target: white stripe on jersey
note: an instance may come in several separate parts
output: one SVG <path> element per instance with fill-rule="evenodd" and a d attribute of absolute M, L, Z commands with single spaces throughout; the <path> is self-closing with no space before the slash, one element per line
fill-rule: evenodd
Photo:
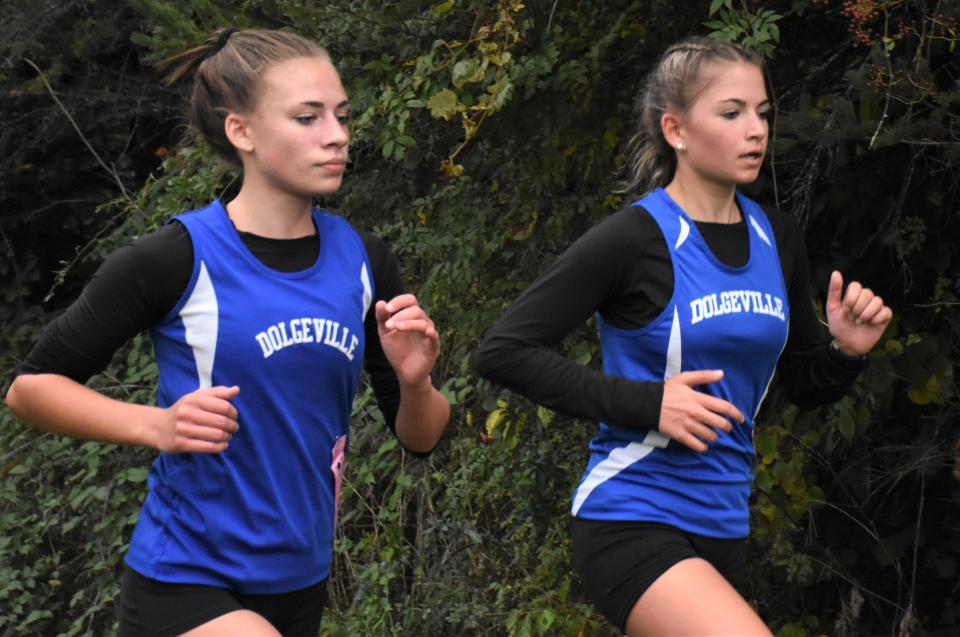
<path fill-rule="evenodd" d="M 664 378 L 665 381 L 682 371 L 682 349 L 680 325 L 679 317 L 677 307 L 674 306 L 673 320 L 668 344 L 667 355 Z"/>
<path fill-rule="evenodd" d="M 572 506 L 572 513 L 575 517 L 579 510 L 594 489 L 636 462 L 641 460 L 656 448 L 661 448 L 665 446 L 669 439 L 659 432 L 649 431 L 642 443 L 632 442 L 625 446 L 612 450 L 605 459 L 596 465 L 578 487 Z"/>
<path fill-rule="evenodd" d="M 769 247 L 773 247 L 769 238 L 753 215 L 748 215 L 752 226 L 757 233 L 760 239 L 764 241 Z"/>
<path fill-rule="evenodd" d="M 215 290 L 205 264 L 201 262 L 198 278 L 190 297 L 180 311 L 180 316 L 183 322 L 186 343 L 192 348 L 197 367 L 199 388 L 212 387 L 212 372 L 217 342 L 218 326 L 218 304 Z"/>
<path fill-rule="evenodd" d="M 594 489 L 631 465 L 641 460 L 656 448 L 665 448 L 671 439 L 660 432 L 651 430 L 646 435 L 642 443 L 632 442 L 623 447 L 612 450 L 605 459 L 596 465 L 580 484 L 576 492 L 571 513 L 575 515 Z M 664 381 L 680 372 L 682 368 L 680 323 L 678 312 L 675 305 L 673 320 L 667 353 Z"/>
<path fill-rule="evenodd" d="M 686 220 L 680 215 L 678 218 L 680 225 L 680 230 L 678 238 L 675 245 L 675 250 L 679 248 L 685 241 L 689 237 L 690 227 Z"/>
<path fill-rule="evenodd" d="M 366 263 L 363 263 L 361 270 L 360 277 L 363 287 L 363 311 L 361 320 L 365 320 L 366 315 L 372 300 L 372 288 L 367 270 Z"/>

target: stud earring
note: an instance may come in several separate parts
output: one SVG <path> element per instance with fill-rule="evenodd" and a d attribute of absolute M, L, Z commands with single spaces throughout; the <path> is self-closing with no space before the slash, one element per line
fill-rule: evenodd
<path fill-rule="evenodd" d="M 676 145 L 676 149 L 681 151 L 685 149 L 685 147 L 683 143 L 682 142 L 678 142 Z"/>

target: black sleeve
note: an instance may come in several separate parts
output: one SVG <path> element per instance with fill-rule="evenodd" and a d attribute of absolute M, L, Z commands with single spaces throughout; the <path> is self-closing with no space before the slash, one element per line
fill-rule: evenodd
<path fill-rule="evenodd" d="M 610 375 L 578 364 L 557 352 L 562 339 L 600 310 L 606 318 L 608 310 L 637 300 L 620 298 L 626 289 L 637 293 L 637 287 L 625 282 L 637 269 L 637 261 L 647 259 L 653 243 L 664 239 L 654 221 L 634 208 L 627 208 L 612 215 L 586 233 L 567 250 L 532 284 L 524 291 L 506 312 L 488 331 L 477 352 L 476 367 L 480 375 L 557 411 L 617 426 L 641 429 L 657 429 L 663 392 L 663 382 L 643 382 Z"/>
<path fill-rule="evenodd" d="M 385 355 L 380 342 L 374 306 L 378 300 L 388 301 L 405 291 L 398 259 L 381 238 L 366 232 L 360 232 L 371 264 L 374 290 L 374 297 L 364 323 L 366 344 L 364 355 L 365 366 L 380 409 L 391 432 L 396 433 L 396 419 L 400 402 L 400 391 L 397 377 Z"/>
<path fill-rule="evenodd" d="M 788 340 L 778 366 L 782 385 L 789 399 L 800 407 L 808 408 L 836 401 L 848 392 L 865 366 L 864 358 L 848 356 L 830 346 L 831 338 L 827 328 L 816 315 L 810 294 L 809 262 L 799 228 L 792 216 L 776 210 L 766 209 L 775 233 L 788 291 L 790 314 Z"/>
<path fill-rule="evenodd" d="M 38 341 L 17 370 L 16 374 L 50 373 L 64 375 L 82 384 L 106 368 L 116 351 L 128 340 L 157 322 L 174 307 L 188 284 L 193 264 L 193 247 L 188 233 L 180 223 L 164 226 L 113 252 L 104 262 L 84 289 L 80 297 L 62 314 L 48 325 Z"/>

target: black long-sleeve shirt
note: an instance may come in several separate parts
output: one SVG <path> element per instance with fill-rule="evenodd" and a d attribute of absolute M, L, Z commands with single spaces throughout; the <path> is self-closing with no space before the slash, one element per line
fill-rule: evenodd
<path fill-rule="evenodd" d="M 641 329 L 664 310 L 673 292 L 673 268 L 664 237 L 653 218 L 640 208 L 626 207 L 594 226 L 553 262 L 488 331 L 477 353 L 476 363 L 479 374 L 556 411 L 621 427 L 657 430 L 659 422 L 664 383 L 638 381 L 611 375 L 576 363 L 557 351 L 561 340 L 597 312 L 609 323 L 623 329 Z M 833 402 L 847 392 L 865 365 L 860 358 L 849 357 L 829 346 L 830 334 L 816 316 L 809 295 L 809 265 L 798 227 L 792 217 L 777 210 L 765 210 L 773 228 L 791 309 L 788 339 L 777 369 L 790 399 L 802 407 Z M 730 266 L 742 266 L 749 259 L 749 240 L 745 221 L 734 224 L 695 223 L 716 258 Z"/>
<path fill-rule="evenodd" d="M 75 302 L 62 314 L 50 323 L 18 369 L 17 374 L 53 373 L 65 376 L 82 383 L 106 368 L 116 351 L 129 339 L 149 328 L 171 311 L 187 287 L 193 267 L 194 253 L 190 237 L 182 223 L 170 223 L 115 251 L 103 263 Z M 267 266 L 282 272 L 292 272 L 306 269 L 315 262 L 322 247 L 322 237 L 315 235 L 290 240 L 266 238 L 239 231 L 240 239 L 254 255 Z M 373 308 L 366 315 L 364 327 L 366 339 L 364 362 L 380 408 L 390 429 L 394 430 L 400 399 L 399 382 L 381 347 Z M 371 264 L 375 295 L 373 301 L 388 300 L 404 291 L 398 260 L 382 239 L 368 233 L 360 232 Z"/>

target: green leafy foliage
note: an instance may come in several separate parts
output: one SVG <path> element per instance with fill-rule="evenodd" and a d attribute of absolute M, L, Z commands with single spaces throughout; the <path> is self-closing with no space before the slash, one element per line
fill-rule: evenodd
<path fill-rule="evenodd" d="M 704 25 L 713 31 L 712 35 L 723 40 L 737 42 L 757 51 L 768 58 L 772 58 L 776 47 L 780 40 L 780 31 L 777 23 L 784 17 L 773 10 L 766 9 L 753 13 L 746 8 L 734 8 L 734 0 L 712 0 L 708 13 L 712 16 L 716 15 L 718 19 L 705 22 Z"/>
<path fill-rule="evenodd" d="M 350 170 L 340 194 L 318 203 L 385 237 L 403 262 L 406 278 L 440 329 L 444 352 L 434 375 L 455 409 L 448 434 L 429 460 L 414 459 L 396 446 L 365 387 L 357 399 L 324 635 L 617 635 L 590 606 L 569 563 L 568 499 L 585 464 L 593 426 L 553 413 L 476 379 L 470 357 L 484 330 L 544 266 L 587 228 L 624 203 L 613 191 L 633 122 L 632 105 L 649 65 L 669 43 L 707 27 L 715 36 L 750 44 L 768 56 L 777 115 L 772 125 L 771 167 L 748 194 L 794 213 L 806 236 L 816 297 L 822 299 L 832 267 L 881 291 L 897 315 L 852 394 L 834 405 L 804 412 L 789 404 L 775 383 L 759 420 L 752 542 L 752 600 L 780 637 L 885 634 L 896 624 L 902 635 L 953 635 L 960 627 L 955 588 L 960 552 L 960 505 L 956 378 L 958 282 L 958 116 L 956 7 L 905 1 L 862 12 L 867 3 L 824 0 L 759 3 L 713 0 L 681 13 L 669 2 L 527 3 L 510 0 L 303 2 L 276 0 L 180 2 L 133 0 L 113 6 L 113 19 L 71 20 L 69 46 L 51 52 L 23 28 L 7 45 L 11 54 L 29 50 L 58 92 L 105 38 L 129 44 L 128 56 L 149 64 L 198 41 L 218 25 L 291 28 L 322 41 L 340 66 L 354 111 Z M 112 634 L 118 567 L 143 494 L 148 451 L 67 441 L 26 429 L 5 410 L 0 419 L 0 635 Z M 97 216 L 73 211 L 59 219 L 71 248 L 49 256 L 36 214 L 21 200 L 5 200 L 0 270 L 4 276 L 0 368 L 9 375 L 44 325 L 82 281 L 83 269 L 68 269 L 54 301 L 42 303 L 52 265 L 71 264 L 77 245 L 90 262 L 174 214 L 235 190 L 236 175 L 190 141 L 154 160 L 155 172 L 129 174 L 127 198 L 107 175 Z M 155 375 L 148 341 L 136 339 L 91 384 L 125 400 L 151 402 Z M 599 364 L 594 327 L 589 324 L 563 342 L 564 353 L 585 365 Z M 41 100 L 35 75 L 20 67 L 4 77 Z M 26 143 L 1 175 L 7 185 L 33 151 Z M 89 110 L 74 110 L 82 131 L 99 130 Z M 130 67 L 134 85 L 157 81 L 140 64 Z M 159 141 L 150 137 L 137 152 L 153 157 Z M 125 129 L 112 121 L 97 148 Z M 33 15 L 24 3 L 3 19 Z M 101 169 L 80 149 L 87 174 Z"/>

